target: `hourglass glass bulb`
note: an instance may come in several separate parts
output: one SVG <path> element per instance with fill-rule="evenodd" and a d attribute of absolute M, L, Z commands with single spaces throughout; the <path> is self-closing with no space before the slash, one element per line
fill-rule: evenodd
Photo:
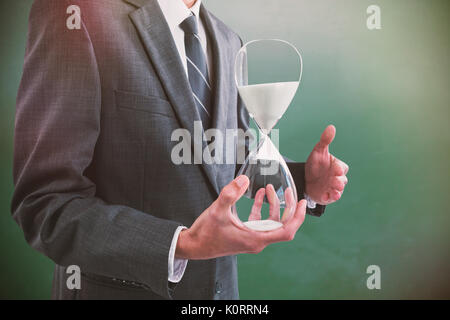
<path fill-rule="evenodd" d="M 246 175 L 249 179 L 249 185 L 244 195 L 250 199 L 255 199 L 256 193 L 264 187 L 265 191 L 264 203 L 268 203 L 268 194 L 276 208 L 284 208 L 286 204 L 286 195 L 288 191 L 292 193 L 293 200 L 297 201 L 296 187 L 291 174 L 287 165 L 277 148 L 269 138 L 269 134 L 280 118 L 284 115 L 296 92 L 301 78 L 302 68 L 302 61 L 300 53 L 294 46 L 283 40 L 271 39 L 273 40 L 256 40 L 248 42 L 241 48 L 236 57 L 235 68 L 235 78 L 240 97 L 259 130 L 260 142 L 255 150 L 250 150 L 237 175 Z M 283 226 L 280 222 L 270 218 L 266 220 L 263 214 L 259 214 L 259 219 L 244 222 L 245 226 L 254 230 L 263 231 L 272 230 Z M 274 52 L 282 52 L 283 59 L 271 59 L 279 55 Z M 233 206 L 233 213 L 239 218 L 236 206 Z"/>

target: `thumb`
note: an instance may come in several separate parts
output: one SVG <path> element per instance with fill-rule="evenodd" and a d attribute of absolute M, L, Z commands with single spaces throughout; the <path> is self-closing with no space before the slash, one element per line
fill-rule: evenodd
<path fill-rule="evenodd" d="M 240 199 L 247 189 L 249 184 L 249 180 L 247 176 L 241 175 L 236 178 L 231 182 L 223 188 L 217 200 L 219 206 L 228 208 L 232 206 L 236 202 Z"/>
<path fill-rule="evenodd" d="M 329 144 L 333 141 L 336 133 L 336 129 L 333 124 L 326 127 L 326 128 L 323 132 L 319 141 L 316 146 L 316 149 L 322 150 L 328 148 Z"/>

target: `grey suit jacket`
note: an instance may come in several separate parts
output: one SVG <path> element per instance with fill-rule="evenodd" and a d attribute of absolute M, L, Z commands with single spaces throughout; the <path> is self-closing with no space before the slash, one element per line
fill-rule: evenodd
<path fill-rule="evenodd" d="M 170 138 L 172 131 L 178 128 L 186 128 L 193 134 L 193 120 L 200 120 L 186 76 L 166 22 L 156 0 L 123 0 L 68 1 L 35 0 L 29 19 L 29 33 L 22 80 L 18 94 L 15 127 L 13 216 L 23 230 L 28 243 L 56 263 L 52 298 L 67 299 L 151 299 L 166 298 L 189 299 L 238 299 L 236 256 L 200 261 L 189 261 L 183 280 L 178 285 L 168 284 L 168 252 L 175 229 L 181 225 L 190 226 L 200 213 L 216 199 L 220 191 L 234 177 L 236 165 L 173 165 L 170 156 L 174 143 Z M 240 103 L 233 79 L 232 67 L 235 55 L 241 44 L 240 38 L 202 6 L 201 13 L 213 50 L 214 72 L 214 107 L 213 126 L 222 130 L 248 126 L 248 115 Z M 81 290 L 69 290 L 66 285 L 67 265 L 78 265 L 82 270 Z M 66 8 L 74 3 L 81 8 L 81 30 L 69 30 L 66 26 Z M 290 168 L 295 178 L 299 194 L 303 193 L 303 164 L 291 164 Z M 320 207 L 315 212 L 319 214 L 324 210 Z"/>

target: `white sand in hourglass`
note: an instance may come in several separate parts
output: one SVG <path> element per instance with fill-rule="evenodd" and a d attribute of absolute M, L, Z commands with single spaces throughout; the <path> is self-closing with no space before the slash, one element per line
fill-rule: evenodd
<path fill-rule="evenodd" d="M 278 121 L 283 115 L 287 109 L 293 98 L 299 85 L 299 81 L 293 81 L 291 82 L 285 82 L 267 83 L 243 86 L 239 86 L 238 88 L 240 95 L 244 102 L 249 113 L 264 133 L 268 134 Z"/>

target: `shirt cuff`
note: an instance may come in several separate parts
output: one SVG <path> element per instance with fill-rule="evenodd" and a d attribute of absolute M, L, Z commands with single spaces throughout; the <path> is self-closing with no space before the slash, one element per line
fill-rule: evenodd
<path fill-rule="evenodd" d="M 168 262 L 168 281 L 174 283 L 178 283 L 182 278 L 184 274 L 188 261 L 187 259 L 181 259 L 175 258 L 175 254 L 177 242 L 181 231 L 188 228 L 183 226 L 179 226 L 175 231 L 171 244 L 169 251 Z"/>
<path fill-rule="evenodd" d="M 307 207 L 311 209 L 315 209 L 316 207 L 316 202 L 310 198 L 307 194 L 304 194 L 304 197 L 307 202 Z"/>

